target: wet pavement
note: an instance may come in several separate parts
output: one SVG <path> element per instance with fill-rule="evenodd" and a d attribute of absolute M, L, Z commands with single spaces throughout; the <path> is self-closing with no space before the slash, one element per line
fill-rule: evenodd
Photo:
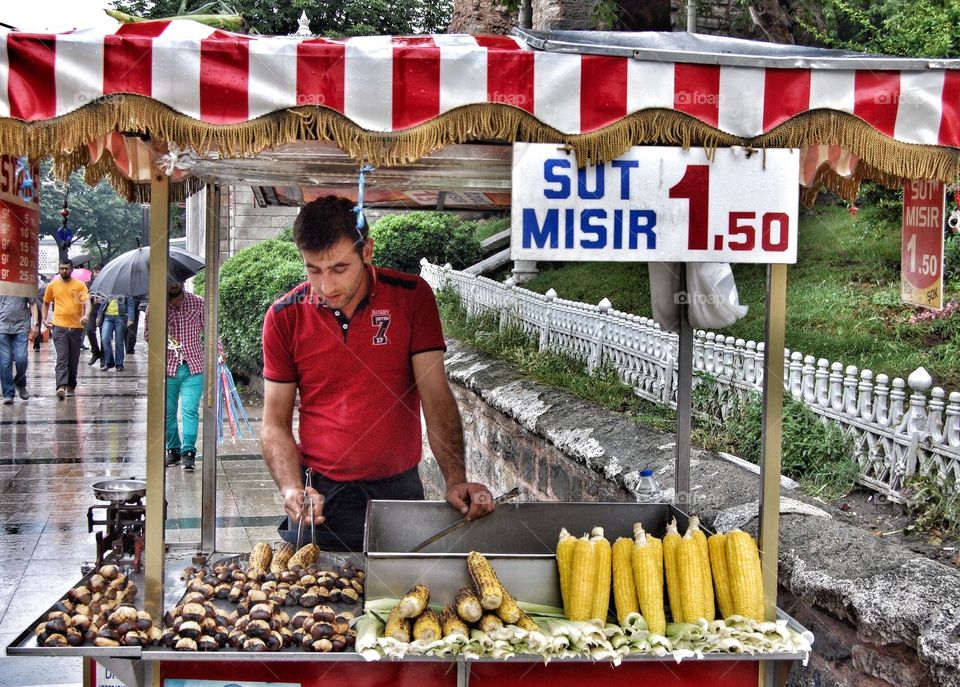
<path fill-rule="evenodd" d="M 97 503 L 92 490 L 93 483 L 110 478 L 143 477 L 146 472 L 146 345 L 140 340 L 134 354 L 127 356 L 124 372 L 101 371 L 98 365 L 88 366 L 89 351 L 82 352 L 76 397 L 58 400 L 55 394 L 54 372 L 55 354 L 52 344 L 44 344 L 38 353 L 29 347 L 28 400 L 16 399 L 13 405 L 0 405 L 0 646 L 4 647 L 81 578 L 81 564 L 96 561 L 96 536 L 88 531 L 87 510 Z M 233 440 L 228 437 L 218 450 L 217 507 L 217 550 L 247 552 L 253 542 L 263 539 L 275 541 L 282 501 L 263 463 L 256 439 Z M 200 459 L 196 472 L 185 472 L 177 466 L 167 469 L 167 543 L 200 544 Z M 0 687 L 82 684 L 81 658 L 0 657 Z M 260 407 L 247 407 L 256 437 L 259 433 Z"/>

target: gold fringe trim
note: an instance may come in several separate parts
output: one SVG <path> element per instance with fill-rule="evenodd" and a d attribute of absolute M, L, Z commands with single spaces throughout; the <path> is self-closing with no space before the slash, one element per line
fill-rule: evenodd
<path fill-rule="evenodd" d="M 853 115 L 825 110 L 802 113 L 762 136 L 746 138 L 726 134 L 686 114 L 666 109 L 652 109 L 633 114 L 599 131 L 580 135 L 567 135 L 544 124 L 525 111 L 503 104 L 481 104 L 462 107 L 408 130 L 387 133 L 364 130 L 339 114 L 316 106 L 287 109 L 236 125 L 212 125 L 197 121 L 151 99 L 133 95 L 115 95 L 58 118 L 30 124 L 10 119 L 0 120 L 0 151 L 37 158 L 53 155 L 60 176 L 88 164 L 87 143 L 115 130 L 170 142 L 203 155 L 215 150 L 223 158 L 252 156 L 265 149 L 300 140 L 330 140 L 359 162 L 382 166 L 409 164 L 426 155 L 451 144 L 475 141 L 517 141 L 555 143 L 575 150 L 580 164 L 603 162 L 619 156 L 632 146 L 650 144 L 708 148 L 741 145 L 757 148 L 802 147 L 818 144 L 837 144 L 861 158 L 856 180 L 830 179 L 830 173 L 817 174 L 822 184 L 848 197 L 865 177 L 896 187 L 905 179 L 935 178 L 950 184 L 960 178 L 960 153 L 958 149 L 901 143 L 883 135 Z M 106 156 L 88 171 L 88 180 L 106 177 L 128 198 L 145 198 L 143 190 L 114 171 Z"/>

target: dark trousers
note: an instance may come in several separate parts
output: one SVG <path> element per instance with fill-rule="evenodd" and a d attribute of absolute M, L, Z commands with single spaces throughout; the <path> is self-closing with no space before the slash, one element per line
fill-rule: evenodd
<path fill-rule="evenodd" d="M 368 500 L 376 499 L 423 500 L 424 492 L 417 466 L 392 477 L 372 481 L 337 482 L 315 472 L 311 473 L 311 485 L 326 498 L 323 512 L 327 520 L 322 524 L 315 527 L 315 542 L 322 550 L 362 552 Z M 311 541 L 312 534 L 309 522 L 304 523 L 298 543 L 297 536 L 299 524 L 286 517 L 277 530 L 283 540 L 301 546 Z"/>
<path fill-rule="evenodd" d="M 67 328 L 54 326 L 52 330 L 52 336 L 57 356 L 56 365 L 56 387 L 76 388 L 77 383 L 77 372 L 84 329 L 80 328 Z"/>
<path fill-rule="evenodd" d="M 100 357 L 102 354 L 100 346 L 98 342 L 96 317 L 92 312 L 85 326 L 85 332 L 91 350 L 91 354 L 95 357 Z"/>

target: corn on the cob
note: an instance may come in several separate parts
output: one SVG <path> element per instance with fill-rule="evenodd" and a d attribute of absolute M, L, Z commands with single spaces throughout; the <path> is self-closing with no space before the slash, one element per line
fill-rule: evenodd
<path fill-rule="evenodd" d="M 711 621 L 715 619 L 715 599 L 713 589 L 713 582 L 711 570 L 708 544 L 706 536 L 700 526 L 698 516 L 690 516 L 688 523 L 687 533 L 691 535 L 696 544 L 701 560 L 702 579 L 701 584 L 706 613 L 705 619 Z"/>
<path fill-rule="evenodd" d="M 460 590 L 455 599 L 456 610 L 461 619 L 467 623 L 472 623 L 478 621 L 483 614 L 483 608 L 478 597 L 472 589 L 465 587 Z"/>
<path fill-rule="evenodd" d="M 622 626 L 627 616 L 631 613 L 639 611 L 637 590 L 633 572 L 632 555 L 634 544 L 630 538 L 620 537 L 613 544 L 611 553 L 613 590 L 614 599 L 618 623 Z"/>
<path fill-rule="evenodd" d="M 681 622 L 692 623 L 707 616 L 706 595 L 703 586 L 705 562 L 702 557 L 698 545 L 689 528 L 677 546 L 676 551 L 681 597 L 682 615 Z"/>
<path fill-rule="evenodd" d="M 571 573 L 569 610 L 567 612 L 567 618 L 571 620 L 589 620 L 593 609 L 593 601 L 596 584 L 596 555 L 593 542 L 585 535 L 575 541 Z"/>
<path fill-rule="evenodd" d="M 291 570 L 298 568 L 305 568 L 315 562 L 319 556 L 320 550 L 316 544 L 311 543 L 303 546 L 290 558 L 287 564 L 287 568 Z"/>
<path fill-rule="evenodd" d="M 258 542 L 252 549 L 249 556 L 249 562 L 248 569 L 259 571 L 264 573 L 268 570 L 273 554 L 273 550 L 271 546 L 268 542 Z"/>
<path fill-rule="evenodd" d="M 561 592 L 561 600 L 566 614 L 569 609 L 569 595 L 573 556 L 573 551 L 576 540 L 565 528 L 562 528 L 559 535 L 558 543 L 556 549 L 556 556 Z"/>
<path fill-rule="evenodd" d="M 401 617 L 408 618 L 414 618 L 422 614 L 425 610 L 429 602 L 430 591 L 425 585 L 420 584 L 416 584 L 408 590 L 400 600 L 398 606 Z"/>
<path fill-rule="evenodd" d="M 488 560 L 480 552 L 472 551 L 468 554 L 468 568 L 475 585 L 481 605 L 484 609 L 491 610 L 498 608 L 503 601 L 502 588 L 496 575 Z"/>
<path fill-rule="evenodd" d="M 295 552 L 295 548 L 293 544 L 289 543 L 285 543 L 274 552 L 272 560 L 270 564 L 270 572 L 277 573 L 281 573 L 287 570 L 288 563 Z"/>
<path fill-rule="evenodd" d="M 756 542 L 749 533 L 736 529 L 727 533 L 725 547 L 728 577 L 734 614 L 758 620 L 764 620 L 763 584 L 759 553 Z"/>
<path fill-rule="evenodd" d="M 632 567 L 639 609 L 651 633 L 665 634 L 666 624 L 663 595 L 663 553 L 660 540 L 646 533 L 640 527 L 635 529 L 634 541 L 632 551 Z"/>
<path fill-rule="evenodd" d="M 514 624 L 518 627 L 529 632 L 534 632 L 532 631 L 540 632 L 541 630 L 535 621 L 533 621 L 531 617 L 521 610 L 520 616 Z"/>
<path fill-rule="evenodd" d="M 515 624 L 520 617 L 522 612 L 515 599 L 509 591 L 497 579 L 497 581 L 501 588 L 502 600 L 501 604 L 494 610 L 496 614 L 505 624 Z"/>
<path fill-rule="evenodd" d="M 725 549 L 726 534 L 719 533 L 708 537 L 708 548 L 716 600 L 722 618 L 726 618 L 734 614 Z"/>
<path fill-rule="evenodd" d="M 595 555 L 595 564 L 596 572 L 590 617 L 592 619 L 599 619 L 602 623 L 606 622 L 609 611 L 612 565 L 612 555 L 610 542 L 604 536 L 604 531 L 602 527 L 595 527 L 591 532 L 591 541 L 594 545 Z"/>
<path fill-rule="evenodd" d="M 442 609 L 439 615 L 439 621 L 441 625 L 443 636 L 446 637 L 456 634 L 461 634 L 464 638 L 469 638 L 470 634 L 469 628 L 460 617 L 454 605 L 448 605 Z"/>
<path fill-rule="evenodd" d="M 440 639 L 443 635 L 439 620 L 435 611 L 428 607 L 415 619 L 413 626 L 413 640 L 434 641 Z"/>
<path fill-rule="evenodd" d="M 677 555 L 677 548 L 681 539 L 677 529 L 676 519 L 674 517 L 667 526 L 667 530 L 662 541 L 663 559 L 671 616 L 674 622 L 683 622 L 682 599 L 678 572 Z"/>
<path fill-rule="evenodd" d="M 391 611 L 388 617 L 384 632 L 385 637 L 389 637 L 397 641 L 407 643 L 410 641 L 411 633 L 410 621 L 402 616 L 398 604 Z"/>
<path fill-rule="evenodd" d="M 485 633 L 490 633 L 496 630 L 503 628 L 503 623 L 495 614 L 487 612 L 483 614 L 478 624 L 480 630 Z"/>

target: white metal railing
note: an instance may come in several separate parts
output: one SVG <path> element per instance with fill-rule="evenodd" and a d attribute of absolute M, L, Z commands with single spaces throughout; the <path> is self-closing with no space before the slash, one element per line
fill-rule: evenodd
<path fill-rule="evenodd" d="M 933 387 L 930 375 L 921 367 L 905 380 L 871 372 L 787 350 L 785 354 L 784 390 L 822 418 L 835 421 L 852 441 L 862 483 L 896 501 L 901 500 L 905 477 L 918 472 L 960 481 L 960 392 L 946 393 L 941 387 Z M 615 368 L 622 380 L 644 398 L 676 407 L 676 378 L 677 336 L 663 331 L 652 319 L 618 311 L 605 298 L 596 306 L 558 298 L 554 289 L 543 295 L 512 285 L 423 262 L 420 273 L 435 290 L 448 286 L 457 292 L 468 314 L 497 313 L 501 326 L 512 324 L 537 337 L 540 348 L 560 351 L 585 360 L 590 371 L 606 360 Z M 711 392 L 722 413 L 729 409 L 737 396 L 748 390 L 762 390 L 764 344 L 699 330 L 695 333 L 693 358 L 694 372 L 709 375 L 718 381 Z"/>

